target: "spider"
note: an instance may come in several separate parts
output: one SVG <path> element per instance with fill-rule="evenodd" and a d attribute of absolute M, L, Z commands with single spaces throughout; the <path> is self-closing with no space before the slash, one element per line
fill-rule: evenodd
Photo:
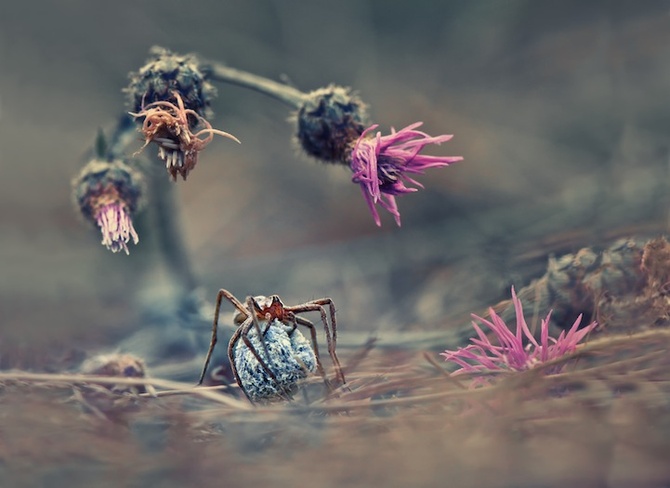
<path fill-rule="evenodd" d="M 234 305 L 237 311 L 234 317 L 234 322 L 238 327 L 229 342 L 227 352 L 233 374 L 238 384 L 247 398 L 253 402 L 254 398 L 245 387 L 236 364 L 235 349 L 241 339 L 264 372 L 275 383 L 282 397 L 289 397 L 289 393 L 279 380 L 252 342 L 250 334 L 255 331 L 263 347 L 264 358 L 272 359 L 268 352 L 268 332 L 272 324 L 281 325 L 288 329 L 287 335 L 291 337 L 299 324 L 310 329 L 311 340 L 317 371 L 323 378 L 327 388 L 331 388 L 320 359 L 315 325 L 309 320 L 299 315 L 308 312 L 319 312 L 324 327 L 329 354 L 335 367 L 336 377 L 341 383 L 346 384 L 340 363 L 335 351 L 337 334 L 334 304 L 330 298 L 323 298 L 292 306 L 285 306 L 278 295 L 264 296 L 248 296 L 244 305 L 226 289 L 220 289 L 217 296 L 211 340 L 198 385 L 202 385 L 217 339 L 217 330 L 221 304 L 224 298 Z M 332 329 L 329 325 L 326 308 L 328 307 Z M 261 331 L 260 321 L 268 322 Z"/>
<path fill-rule="evenodd" d="M 140 130 L 145 138 L 145 143 L 138 153 L 153 140 L 159 147 L 159 157 L 166 161 L 166 168 L 175 181 L 179 173 L 185 181 L 188 174 L 195 166 L 197 162 L 198 153 L 206 147 L 213 139 L 215 134 L 240 142 L 236 137 L 226 132 L 212 128 L 211 124 L 207 120 L 192 109 L 186 109 L 182 99 L 178 92 L 171 92 L 176 99 L 177 105 L 167 101 L 157 101 L 144 106 L 141 112 L 137 113 L 129 112 L 134 118 L 145 117 Z M 205 127 L 194 134 L 191 130 L 188 116 L 195 118 L 195 125 L 201 124 Z M 202 139 L 203 133 L 208 135 Z"/>

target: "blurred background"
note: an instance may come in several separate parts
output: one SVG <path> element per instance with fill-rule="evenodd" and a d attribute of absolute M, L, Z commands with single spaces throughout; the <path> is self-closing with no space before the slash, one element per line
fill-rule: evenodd
<path fill-rule="evenodd" d="M 187 182 L 176 182 L 176 214 L 204 299 L 212 301 L 221 286 L 239 296 L 278 293 L 288 305 L 327 295 L 337 303 L 341 339 L 354 332 L 439 331 L 467 324 L 470 314 L 508 297 L 511 284 L 520 289 L 545 271 L 548 256 L 606 244 L 617 236 L 658 234 L 667 232 L 670 152 L 670 0 L 573 0 L 447 0 L 433 1 L 361 0 L 127 1 L 3 2 L 0 19 L 0 367 L 59 370 L 98 350 L 111 348 L 147 325 L 147 307 L 165 307 L 178 298 L 144 217 L 138 219 L 140 242 L 127 257 L 102 248 L 98 231 L 80 221 L 71 203 L 70 181 L 88 159 L 98 129 L 111 133 L 125 106 L 126 75 L 143 65 L 153 44 L 201 56 L 309 90 L 335 83 L 353 87 L 370 106 L 370 116 L 385 131 L 422 120 L 428 134 L 454 134 L 454 139 L 430 153 L 464 156 L 465 161 L 418 178 L 427 189 L 398 199 L 404 225 L 399 229 L 386 214 L 378 229 L 347 169 L 313 162 L 295 147 L 287 107 L 258 93 L 220 83 L 212 124 L 238 136 L 241 146 L 218 137 L 204 152 Z M 362 486 L 457 486 L 667 486 L 668 419 L 667 395 L 653 378 L 636 398 L 633 393 L 615 403 L 616 389 L 538 403 L 531 393 L 520 409 L 513 392 L 493 399 L 494 410 L 463 407 L 465 415 L 454 416 L 454 403 L 420 405 L 398 412 L 375 408 L 350 416 L 297 415 L 289 409 L 226 417 L 217 409 L 191 416 L 189 400 L 146 401 L 132 417 L 121 407 L 102 420 L 66 398 L 74 391 L 0 383 L 0 479 L 14 467 L 13 486 L 220 486 L 281 485 Z M 397 372 L 426 371 L 425 359 L 412 351 L 389 354 L 384 365 Z M 550 424 L 544 424 L 545 405 L 564 405 Z M 196 333 L 208 344 L 209 324 Z"/>
<path fill-rule="evenodd" d="M 670 2 L 666 0 L 603 0 L 558 2 L 466 0 L 403 2 L 387 0 L 297 1 L 96 2 L 70 0 L 63 2 L 13 2 L 3 5 L 0 27 L 0 355 L 2 366 L 42 367 L 49 357 L 113 345 L 142 325 L 138 305 L 167 279 L 158 262 L 147 265 L 151 239 L 145 232 L 129 257 L 110 253 L 99 244 L 99 232 L 80 221 L 70 202 L 70 180 L 85 162 L 99 127 L 110 133 L 124 108 L 127 73 L 144 65 L 150 46 L 158 44 L 181 53 L 190 52 L 274 79 L 285 79 L 305 92 L 333 82 L 355 88 L 370 107 L 371 118 L 386 130 L 422 120 L 427 133 L 456 135 L 448 144 L 430 149 L 433 154 L 462 155 L 466 161 L 419 178 L 427 189 L 398 199 L 404 225 L 398 229 L 387 214 L 377 229 L 357 186 L 351 183 L 349 171 L 310 160 L 295 147 L 287 107 L 258 93 L 220 83 L 213 124 L 238 136 L 242 146 L 218 138 L 206 149 L 188 182 L 176 182 L 177 214 L 204 296 L 212 301 L 221 286 L 238 295 L 279 293 L 289 304 L 329 295 L 338 305 L 341 331 L 433 330 L 467 322 L 469 314 L 508 296 L 510 285 L 522 286 L 543 272 L 548 254 L 569 252 L 622 235 L 666 230 L 670 113 Z"/>

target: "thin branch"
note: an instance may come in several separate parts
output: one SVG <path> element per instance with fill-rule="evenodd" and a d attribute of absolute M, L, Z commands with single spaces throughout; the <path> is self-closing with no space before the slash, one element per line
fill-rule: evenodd
<path fill-rule="evenodd" d="M 166 265 L 177 281 L 186 292 L 190 292 L 197 288 L 198 284 L 193 271 L 182 233 L 179 227 L 179 216 L 178 209 L 175 199 L 175 185 L 165 176 L 162 165 L 154 165 L 149 170 L 148 176 L 152 200 L 151 211 L 153 212 L 154 238 Z"/>
<path fill-rule="evenodd" d="M 252 405 L 214 392 L 209 388 L 195 387 L 187 383 L 155 378 L 135 378 L 72 374 L 31 373 L 19 371 L 0 373 L 0 381 L 13 381 L 59 383 L 63 384 L 78 383 L 88 383 L 118 385 L 151 386 L 173 391 L 189 390 L 191 393 L 239 410 L 249 410 L 253 409 Z"/>
<path fill-rule="evenodd" d="M 306 98 L 306 94 L 292 87 L 257 75 L 229 67 L 217 62 L 207 62 L 205 64 L 209 72 L 209 78 L 217 81 L 236 85 L 251 89 L 264 94 L 285 103 L 293 108 L 297 109 L 302 106 Z"/>

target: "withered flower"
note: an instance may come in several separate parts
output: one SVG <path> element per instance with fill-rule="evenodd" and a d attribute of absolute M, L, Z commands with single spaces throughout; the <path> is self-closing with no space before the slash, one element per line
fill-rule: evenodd
<path fill-rule="evenodd" d="M 199 152 L 203 150 L 213 139 L 215 134 L 240 142 L 236 137 L 226 132 L 212 128 L 211 124 L 194 110 L 185 108 L 183 101 L 179 93 L 173 92 L 177 104 L 166 101 L 158 101 L 148 104 L 138 113 L 130 113 L 133 117 L 144 118 L 140 130 L 145 139 L 145 143 L 141 150 L 151 142 L 158 144 L 158 157 L 166 162 L 166 168 L 175 182 L 179 173 L 185 181 L 189 172 L 196 166 Z M 200 126 L 204 128 L 195 133 L 191 131 Z"/>
<path fill-rule="evenodd" d="M 140 241 L 132 221 L 132 217 L 141 207 L 145 187 L 142 175 L 120 160 L 108 161 L 94 159 L 87 164 L 73 181 L 73 195 L 77 208 L 85 219 L 99 227 L 102 234 L 102 244 L 115 253 L 121 251 L 129 255 L 128 244 L 131 240 L 135 245 Z"/>

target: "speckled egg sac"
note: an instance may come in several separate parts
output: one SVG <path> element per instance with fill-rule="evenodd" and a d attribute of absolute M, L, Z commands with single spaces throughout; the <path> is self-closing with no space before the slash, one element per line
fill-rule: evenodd
<path fill-rule="evenodd" d="M 259 355 L 276 377 L 276 382 L 261 365 L 241 338 L 237 343 L 234 350 L 235 364 L 243 387 L 252 401 L 267 400 L 294 392 L 298 381 L 305 378 L 316 369 L 316 358 L 310 342 L 297 328 L 289 335 L 292 327 L 286 325 L 278 321 L 274 320 L 264 336 L 267 352 L 267 356 L 254 327 L 249 331 L 248 336 Z M 267 324 L 261 323 L 261 330 Z"/>

